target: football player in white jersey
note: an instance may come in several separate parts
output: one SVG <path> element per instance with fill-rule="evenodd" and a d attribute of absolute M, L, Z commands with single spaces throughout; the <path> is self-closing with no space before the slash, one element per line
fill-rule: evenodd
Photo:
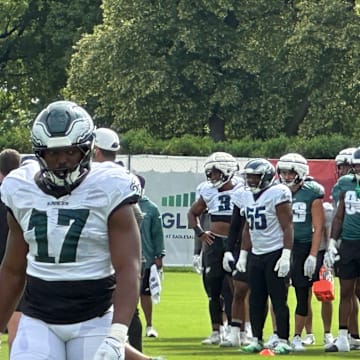
<path fill-rule="evenodd" d="M 246 204 L 244 211 L 246 219 L 246 223 L 244 227 L 240 254 L 236 267 L 241 272 L 248 271 L 248 280 L 250 288 L 249 306 L 250 310 L 250 318 L 253 334 L 253 341 L 248 345 L 242 348 L 243 352 L 254 353 L 260 352 L 263 348 L 263 330 L 267 312 L 267 300 L 270 295 L 276 319 L 279 341 L 273 351 L 278 354 L 287 353 L 292 350 L 288 342 L 289 334 L 289 309 L 287 303 L 288 286 L 286 278 L 290 269 L 290 256 L 293 240 L 293 228 L 291 202 L 291 193 L 288 187 L 282 184 L 273 184 L 275 175 L 275 169 L 271 163 L 264 159 L 252 159 L 245 165 L 244 170 L 246 181 L 246 191 L 241 192 L 240 204 Z"/>
<path fill-rule="evenodd" d="M 140 269 L 140 235 L 131 204 L 136 203 L 140 193 L 140 185 L 137 179 L 115 164 L 107 163 L 90 165 L 94 141 L 93 133 L 94 129 L 93 121 L 87 112 L 75 103 L 64 101 L 58 101 L 49 105 L 36 117 L 32 128 L 31 139 L 39 164 L 33 162 L 9 173 L 1 186 L 1 196 L 8 209 L 9 237 L 5 256 L 0 272 L 0 327 L 4 328 L 25 287 L 23 313 L 10 356 L 11 360 L 43 360 L 53 358 L 59 360 L 120 360 L 124 359 L 127 330 L 138 301 L 139 290 L 137 286 Z"/>
<path fill-rule="evenodd" d="M 225 339 L 219 345 L 223 347 L 237 347 L 247 345 L 252 337 L 251 330 L 251 326 L 249 321 L 248 300 L 249 289 L 247 276 L 247 272 L 240 272 L 234 267 L 238 258 L 241 245 L 241 240 L 243 228 L 246 221 L 243 210 L 245 204 L 241 204 L 237 199 L 241 199 L 241 192 L 244 191 L 244 187 L 238 187 L 236 192 L 232 193 L 233 210 L 230 225 L 226 250 L 223 259 L 223 266 L 224 270 L 231 274 L 232 279 L 233 295 L 231 310 L 232 310 L 231 319 L 231 326 Z"/>
<path fill-rule="evenodd" d="M 228 153 L 220 152 L 215 152 L 209 156 L 205 162 L 204 168 L 207 181 L 200 184 L 197 189 L 197 199 L 192 205 L 188 213 L 188 224 L 189 228 L 193 228 L 196 234 L 204 244 L 203 264 L 204 272 L 203 274 L 206 291 L 209 298 L 209 306 L 212 328 L 212 334 L 201 343 L 205 344 L 220 344 L 220 327 L 222 323 L 222 308 L 221 293 L 226 273 L 223 268 L 222 263 L 224 253 L 230 224 L 233 204 L 232 205 L 231 196 L 237 185 L 242 185 L 241 179 L 234 176 L 238 169 L 238 165 L 234 157 Z M 206 231 L 201 227 L 199 216 L 207 209 L 210 216 L 210 229 Z M 232 295 L 227 303 L 231 304 Z"/>
<path fill-rule="evenodd" d="M 120 148 L 120 142 L 117 133 L 111 129 L 107 128 L 97 128 L 95 131 L 95 144 L 93 162 L 111 162 L 120 165 L 116 160 L 117 153 Z M 139 315 L 138 309 L 137 307 L 128 329 L 128 341 L 131 346 L 127 346 L 125 350 L 126 360 L 152 360 L 161 359 L 160 357 L 152 358 L 142 353 L 142 324 Z M 138 203 L 132 206 L 139 227 L 144 218 Z"/>

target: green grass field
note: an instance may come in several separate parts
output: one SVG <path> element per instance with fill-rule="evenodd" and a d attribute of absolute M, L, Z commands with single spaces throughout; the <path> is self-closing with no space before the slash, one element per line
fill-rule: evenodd
<path fill-rule="evenodd" d="M 164 277 L 162 294 L 160 303 L 154 307 L 153 323 L 159 333 L 159 338 L 143 338 L 144 352 L 151 355 L 162 355 L 168 360 L 215 360 L 252 359 L 264 357 L 257 354 L 252 355 L 244 354 L 233 348 L 224 349 L 217 346 L 205 346 L 200 343 L 202 339 L 210 334 L 210 324 L 207 307 L 207 300 L 203 290 L 200 276 L 191 272 L 173 272 L 167 270 Z M 322 344 L 323 333 L 320 312 L 320 303 L 313 297 L 313 310 L 314 314 L 313 329 L 318 344 L 307 347 L 307 352 L 279 355 L 290 359 L 295 358 L 305 358 L 309 360 L 322 359 L 337 359 L 341 358 L 352 359 L 360 359 L 360 351 L 352 351 L 348 353 L 325 353 Z M 293 335 L 294 293 L 291 287 L 289 294 L 289 303 L 291 314 L 291 336 Z M 336 336 L 338 323 L 337 319 L 338 295 L 334 303 L 334 314 L 332 330 Z M 3 336 L 3 343 L 0 353 L 0 360 L 6 360 L 8 356 L 5 336 Z M 267 321 L 264 335 L 266 339 L 271 332 L 271 323 Z"/>

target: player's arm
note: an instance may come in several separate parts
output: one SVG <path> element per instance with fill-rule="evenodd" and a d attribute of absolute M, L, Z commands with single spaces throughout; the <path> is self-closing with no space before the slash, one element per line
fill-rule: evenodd
<path fill-rule="evenodd" d="M 342 225 L 345 212 L 345 207 L 344 194 L 343 192 L 339 192 L 339 199 L 338 204 L 335 215 L 332 222 L 331 229 L 330 238 L 333 239 L 338 240 L 340 237 L 342 229 Z"/>
<path fill-rule="evenodd" d="M 133 209 L 131 205 L 125 205 L 116 209 L 109 217 L 108 223 L 109 246 L 112 262 L 115 270 L 116 282 L 116 287 L 113 298 L 114 308 L 113 323 L 120 323 L 129 326 L 137 305 L 139 296 L 140 262 L 141 245 L 139 229 L 135 217 Z"/>
<path fill-rule="evenodd" d="M 246 272 L 247 266 L 247 261 L 248 253 L 250 250 L 252 245 L 251 242 L 250 234 L 249 229 L 249 225 L 247 221 L 245 221 L 243 228 L 242 234 L 242 238 L 241 247 L 238 260 L 236 264 L 236 269 L 240 272 Z"/>
<path fill-rule="evenodd" d="M 205 202 L 202 197 L 199 197 L 192 205 L 189 210 L 187 214 L 188 222 L 188 228 L 190 228 L 194 229 L 198 227 L 198 228 L 202 229 L 202 227 L 200 223 L 200 218 L 201 214 L 205 211 L 207 207 Z"/>
<path fill-rule="evenodd" d="M 285 202 L 278 204 L 276 207 L 276 211 L 279 222 L 281 227 L 283 231 L 283 237 L 284 249 L 292 249 L 293 243 L 293 229 L 292 212 L 292 208 L 290 202 Z"/>
<path fill-rule="evenodd" d="M 0 268 L 0 329 L 3 331 L 16 307 L 21 296 L 25 285 L 25 277 L 27 261 L 26 257 L 28 250 L 28 246 L 24 239 L 22 229 L 15 219 L 12 214 L 8 211 L 7 216 L 7 220 L 9 228 L 6 251 L 3 261 Z"/>
<path fill-rule="evenodd" d="M 195 234 L 200 240 L 209 245 L 213 244 L 214 235 L 209 231 L 205 231 L 201 225 L 200 220 L 200 215 L 204 212 L 207 207 L 206 203 L 205 202 L 202 197 L 200 197 L 194 202 L 189 210 L 187 215 L 188 219 L 188 227 L 193 229 L 195 233 Z"/>
<path fill-rule="evenodd" d="M 311 209 L 312 223 L 313 230 L 312 239 L 312 243 L 311 247 L 310 254 L 311 255 L 316 257 L 319 249 L 320 243 L 322 239 L 324 232 L 325 221 L 324 210 L 322 199 L 315 199 L 312 203 Z"/>
<path fill-rule="evenodd" d="M 241 215 L 240 208 L 235 205 L 234 206 L 230 224 L 226 251 L 228 251 L 233 252 L 236 244 L 239 241 L 241 245 L 242 233 L 245 222 L 245 217 Z"/>
<path fill-rule="evenodd" d="M 162 224 L 162 218 L 159 210 L 157 206 L 153 207 L 151 226 L 151 237 L 153 241 L 154 251 L 155 255 L 154 262 L 159 270 L 163 266 L 163 258 L 166 254 L 164 242 L 164 236 Z"/>
<path fill-rule="evenodd" d="M 242 250 L 246 250 L 248 253 L 252 247 L 251 240 L 249 229 L 249 225 L 247 221 L 245 221 L 242 233 L 241 251 Z"/>

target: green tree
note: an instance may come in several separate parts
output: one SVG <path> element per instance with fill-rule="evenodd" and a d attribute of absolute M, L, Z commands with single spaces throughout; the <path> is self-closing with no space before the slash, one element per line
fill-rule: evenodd
<path fill-rule="evenodd" d="M 360 19 L 354 10 L 354 1 L 298 1 L 296 6 L 297 22 L 294 33 L 286 40 L 287 63 L 284 69 L 284 74 L 288 80 L 289 88 L 292 83 L 291 95 L 287 102 L 293 110 L 287 122 L 286 130 L 289 135 L 299 134 L 306 137 L 310 137 L 314 135 L 338 133 L 350 136 L 360 130 L 360 118 L 359 113 L 360 103 Z"/>
<path fill-rule="evenodd" d="M 60 2 L 53 0 L 11 0 L 0 2 L 0 121 L 6 121 L 13 126 L 28 126 L 28 122 L 42 106 L 60 97 L 60 91 L 65 85 L 67 76 L 66 72 L 73 50 L 72 46 L 81 36 L 85 32 L 90 32 L 95 24 L 101 22 L 100 0 L 65 0 Z"/>
<path fill-rule="evenodd" d="M 317 133 L 347 132 L 349 121 L 357 126 L 359 91 L 359 17 L 355 14 L 353 1 L 326 0 L 312 1 L 233 0 L 173 1 L 126 1 L 104 0 L 104 21 L 93 33 L 82 38 L 72 59 L 66 93 L 90 107 L 100 125 L 111 125 L 121 132 L 142 128 L 162 138 L 191 134 L 204 136 L 209 134 L 216 141 L 247 136 L 266 139 L 283 132 L 289 135 L 300 133 L 307 137 Z"/>
<path fill-rule="evenodd" d="M 254 135 L 259 135 L 254 126 L 258 120 L 257 111 L 259 92 L 257 67 L 253 65 L 244 43 L 252 43 L 253 22 L 256 22 L 256 12 L 252 10 L 257 1 L 207 1 L 191 2 L 183 0 L 175 2 L 170 0 L 158 2 L 138 1 L 115 1 L 107 0 L 103 2 L 104 14 L 104 23 L 96 28 L 93 34 L 83 37 L 77 47 L 77 52 L 72 59 L 67 90 L 75 99 L 88 105 L 93 111 L 99 124 L 111 124 L 121 132 L 134 128 L 144 128 L 154 134 L 167 138 L 188 133 L 202 136 L 209 133 L 214 140 L 224 140 L 226 136 L 231 137 L 248 134 L 250 128 Z M 285 7 L 281 2 L 268 0 L 261 3 L 267 9 Z M 280 125 L 266 135 L 276 133 Z M 271 121 L 271 129 L 277 126 Z"/>

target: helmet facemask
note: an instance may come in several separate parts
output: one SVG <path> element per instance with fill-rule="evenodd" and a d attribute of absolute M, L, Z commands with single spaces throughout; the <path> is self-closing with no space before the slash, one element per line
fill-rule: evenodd
<path fill-rule="evenodd" d="M 335 158 L 336 170 L 336 175 L 338 178 L 342 176 L 346 175 L 351 172 L 352 168 L 352 154 L 358 149 L 354 148 L 347 148 L 342 150 L 341 150 Z"/>
<path fill-rule="evenodd" d="M 218 189 L 222 188 L 227 182 L 231 180 L 232 174 L 231 176 L 227 176 L 221 171 L 215 167 L 211 168 L 213 169 L 207 169 L 205 173 L 207 178 L 207 181 L 214 187 Z M 218 172 L 219 174 L 219 176 L 216 181 L 212 179 L 212 176 L 214 172 Z"/>
<path fill-rule="evenodd" d="M 253 159 L 248 162 L 245 166 L 243 172 L 245 176 L 246 184 L 247 189 L 251 191 L 253 194 L 257 194 L 269 187 L 274 183 L 275 170 L 272 164 L 268 161 L 264 159 Z M 257 184 L 252 183 L 252 181 L 249 182 L 249 175 L 259 175 L 259 180 Z"/>
<path fill-rule="evenodd" d="M 294 189 L 294 187 L 301 183 L 309 174 L 309 167 L 305 158 L 299 154 L 295 153 L 290 153 L 285 155 L 280 158 L 277 164 L 277 172 L 281 183 L 287 185 L 290 189 Z M 289 181 L 282 176 L 281 173 L 283 171 L 290 172 L 294 172 L 296 175 L 293 180 Z"/>
<path fill-rule="evenodd" d="M 49 170 L 48 166 L 44 157 L 44 150 L 40 151 L 36 151 L 35 154 L 39 161 L 42 175 L 44 181 L 49 184 L 58 187 L 64 187 L 68 189 L 71 189 L 79 183 L 88 172 L 90 169 L 91 163 L 94 144 L 94 141 L 89 141 L 89 143 L 75 146 L 83 155 L 80 161 L 71 168 L 65 167 Z"/>
<path fill-rule="evenodd" d="M 284 170 L 288 172 L 293 172 L 295 173 L 295 177 L 290 181 L 281 175 L 283 174 L 281 174 L 284 169 L 278 169 L 278 176 L 280 180 L 280 182 L 287 186 L 291 189 L 303 181 L 303 179 L 299 176 L 298 172 L 297 174 L 294 170 Z"/>
<path fill-rule="evenodd" d="M 266 174 L 258 174 L 252 173 L 254 174 L 246 174 L 245 178 L 246 180 L 246 185 L 249 190 L 254 194 L 256 194 L 258 193 L 271 184 L 269 183 L 265 184 L 265 178 Z M 249 181 L 248 175 L 256 175 L 259 177 L 259 181 L 255 184 Z"/>
<path fill-rule="evenodd" d="M 218 189 L 222 188 L 227 182 L 229 182 L 234 175 L 236 171 L 238 171 L 239 167 L 234 157 L 228 153 L 220 152 L 216 152 L 209 156 L 204 165 L 205 173 L 207 179 L 210 184 L 214 187 Z M 215 181 L 210 178 L 214 170 L 219 172 L 220 174 L 219 178 Z"/>
<path fill-rule="evenodd" d="M 81 106 L 69 101 L 58 101 L 52 103 L 37 116 L 34 122 L 31 135 L 34 152 L 39 161 L 41 170 L 41 179 L 47 187 L 64 188 L 69 192 L 74 187 L 81 182 L 90 169 L 94 145 L 94 125 L 91 117 Z M 78 149 L 82 155 L 81 159 L 72 168 L 62 167 L 50 170 L 44 156 L 45 151 L 55 150 L 66 151 L 74 148 Z"/>

